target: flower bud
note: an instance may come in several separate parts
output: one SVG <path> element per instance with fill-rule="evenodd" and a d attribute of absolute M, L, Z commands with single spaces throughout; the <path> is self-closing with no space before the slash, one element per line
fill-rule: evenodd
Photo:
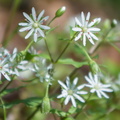
<path fill-rule="evenodd" d="M 65 12 L 66 11 L 66 7 L 64 6 L 60 8 L 56 11 L 55 16 L 56 17 L 58 17 L 62 16 Z"/>
<path fill-rule="evenodd" d="M 111 23 L 111 27 L 113 28 L 116 27 L 117 23 L 117 20 L 115 19 L 113 19 Z"/>
<path fill-rule="evenodd" d="M 90 68 L 93 74 L 99 73 L 100 71 L 100 69 L 98 65 L 95 61 L 92 60 L 89 62 Z"/>
<path fill-rule="evenodd" d="M 42 106 L 42 113 L 47 113 L 45 114 L 49 113 L 51 107 L 50 106 L 50 102 L 49 98 L 45 96 L 43 99 Z"/>

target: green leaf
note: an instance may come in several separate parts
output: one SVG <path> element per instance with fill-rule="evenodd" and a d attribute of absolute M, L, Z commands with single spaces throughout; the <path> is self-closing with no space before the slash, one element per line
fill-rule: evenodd
<path fill-rule="evenodd" d="M 39 56 L 44 58 L 50 60 L 50 58 L 48 54 L 42 53 L 37 56 Z"/>
<path fill-rule="evenodd" d="M 77 108 L 76 108 L 73 106 L 72 105 L 68 111 L 69 115 L 70 114 L 76 113 L 75 112 Z"/>
<path fill-rule="evenodd" d="M 66 59 L 61 59 L 57 62 L 60 64 L 65 64 L 72 65 L 77 68 L 82 67 L 84 65 L 88 65 L 88 62 L 79 62 L 72 60 L 74 59 L 68 58 Z"/>
<path fill-rule="evenodd" d="M 74 27 L 70 26 L 70 38 L 74 38 L 73 37 L 75 33 L 76 32 L 71 29 Z"/>
<path fill-rule="evenodd" d="M 0 92 L 1 97 L 2 97 L 8 94 L 18 90 L 26 86 L 20 86 L 20 87 L 9 89 L 4 90 L 1 94 Z"/>
<path fill-rule="evenodd" d="M 69 114 L 66 112 L 55 109 L 51 109 L 50 112 L 54 114 L 56 114 L 61 117 L 65 117 Z"/>
<path fill-rule="evenodd" d="M 29 98 L 21 100 L 17 100 L 10 103 L 6 103 L 4 104 L 5 108 L 10 108 L 18 104 L 22 103 L 28 106 L 29 107 L 35 107 L 41 104 L 42 100 L 41 98 L 36 97 L 33 97 Z M 1 105 L 0 105 L 1 108 L 3 106 Z"/>

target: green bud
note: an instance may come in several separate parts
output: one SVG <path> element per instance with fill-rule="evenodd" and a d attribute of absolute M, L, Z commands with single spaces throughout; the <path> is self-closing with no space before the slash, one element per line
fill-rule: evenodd
<path fill-rule="evenodd" d="M 56 11 L 55 16 L 56 17 L 58 17 L 62 16 L 65 12 L 66 11 L 66 7 L 64 6 L 60 8 Z"/>
<path fill-rule="evenodd" d="M 117 23 L 117 20 L 115 19 L 113 19 L 111 23 L 111 27 L 113 28 L 116 27 Z"/>
<path fill-rule="evenodd" d="M 89 62 L 90 68 L 93 74 L 99 73 L 100 71 L 100 69 L 98 65 L 95 61 L 92 60 Z"/>
<path fill-rule="evenodd" d="M 47 113 L 45 114 L 49 113 L 50 109 L 51 109 L 50 105 L 50 101 L 48 97 L 46 95 L 43 99 L 42 104 L 42 113 Z"/>

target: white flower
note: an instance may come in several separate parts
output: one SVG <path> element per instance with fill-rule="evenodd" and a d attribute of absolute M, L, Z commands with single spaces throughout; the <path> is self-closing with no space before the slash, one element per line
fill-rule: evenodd
<path fill-rule="evenodd" d="M 72 84 L 70 83 L 70 79 L 68 76 L 66 79 L 66 86 L 63 82 L 59 81 L 58 81 L 61 86 L 62 86 L 62 93 L 56 98 L 63 98 L 61 97 L 65 98 L 64 104 L 67 105 L 70 100 L 71 100 L 72 103 L 74 107 L 76 107 L 76 103 L 75 99 L 77 99 L 82 102 L 84 103 L 86 101 L 79 95 L 87 94 L 87 92 L 85 91 L 81 91 L 81 90 L 84 86 L 85 85 L 80 85 L 77 87 L 76 87 L 78 80 L 78 78 L 76 78 L 74 79 Z"/>
<path fill-rule="evenodd" d="M 33 33 L 34 41 L 37 42 L 37 38 L 41 36 L 41 37 L 45 37 L 45 35 L 43 31 L 43 30 L 47 30 L 51 28 L 45 25 L 43 25 L 44 21 L 46 21 L 49 17 L 48 16 L 44 17 L 43 16 L 43 15 L 45 11 L 43 10 L 38 16 L 37 18 L 36 16 L 36 12 L 34 6 L 32 9 L 32 17 L 27 14 L 28 13 L 23 12 L 24 17 L 27 19 L 27 22 L 23 22 L 18 24 L 21 26 L 22 26 L 24 27 L 19 30 L 20 32 L 29 31 L 27 35 L 26 34 L 25 39 L 28 39 Z"/>
<path fill-rule="evenodd" d="M 28 68 L 33 71 L 34 72 L 35 72 L 36 77 L 38 77 L 42 83 L 44 81 L 49 82 L 50 85 L 51 83 L 51 82 L 53 79 L 53 66 L 51 63 L 48 67 L 46 64 L 46 60 L 41 58 L 37 58 L 39 59 L 35 58 L 35 64 L 34 62 L 33 67 Z"/>
<path fill-rule="evenodd" d="M 104 92 L 112 92 L 113 90 L 108 87 L 112 86 L 109 84 L 102 84 L 99 79 L 99 76 L 97 74 L 93 75 L 92 75 L 90 72 L 88 76 L 85 76 L 85 78 L 89 84 L 86 84 L 87 87 L 91 88 L 90 92 L 93 93 L 95 93 L 96 92 L 98 97 L 101 98 L 102 98 L 103 95 L 105 98 L 109 98 L 109 96 Z"/>
<path fill-rule="evenodd" d="M 10 81 L 9 72 L 8 58 L 7 54 L 8 56 L 8 51 L 6 49 L 2 48 L 0 48 L 0 81 L 2 76 L 2 75 L 8 80 Z"/>
<path fill-rule="evenodd" d="M 78 32 L 77 37 L 76 35 L 75 41 L 79 40 L 81 38 L 83 42 L 83 45 L 86 46 L 86 37 L 87 37 L 89 41 L 93 44 L 94 44 L 94 43 L 93 39 L 98 40 L 98 38 L 92 33 L 95 33 L 99 31 L 100 31 L 100 29 L 95 27 L 93 27 L 101 21 L 101 18 L 97 18 L 93 19 L 89 24 L 90 14 L 90 12 L 88 12 L 86 17 L 86 19 L 84 14 L 85 13 L 81 12 L 81 15 L 80 22 L 77 17 L 75 17 L 76 27 L 73 27 L 72 30 Z"/>

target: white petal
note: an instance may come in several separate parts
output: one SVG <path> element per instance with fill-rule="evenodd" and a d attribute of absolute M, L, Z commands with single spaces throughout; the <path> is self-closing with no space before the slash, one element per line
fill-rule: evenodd
<path fill-rule="evenodd" d="M 85 16 L 83 12 L 81 12 L 81 15 L 82 25 L 85 26 Z"/>
<path fill-rule="evenodd" d="M 84 32 L 83 35 L 83 45 L 86 46 L 86 36 Z"/>
<path fill-rule="evenodd" d="M 94 45 L 94 42 L 89 34 L 86 34 L 87 37 L 90 42 Z"/>
<path fill-rule="evenodd" d="M 75 108 L 76 107 L 76 103 L 74 98 L 73 97 L 72 95 L 71 97 L 72 104 Z"/>
<path fill-rule="evenodd" d="M 88 12 L 86 18 L 86 25 L 87 27 L 90 17 L 90 12 Z"/>
<path fill-rule="evenodd" d="M 32 24 L 33 22 L 33 21 L 29 15 L 27 13 L 23 12 L 24 17 L 30 21 Z"/>
<path fill-rule="evenodd" d="M 88 32 L 89 31 L 97 32 L 101 30 L 99 28 L 95 28 L 91 27 L 93 28 L 88 28 Z"/>
<path fill-rule="evenodd" d="M 106 88 L 102 88 L 101 90 L 107 92 L 113 92 L 113 90 L 111 89 Z"/>
<path fill-rule="evenodd" d="M 63 94 L 59 94 L 61 95 L 57 96 L 57 98 L 61 98 L 64 97 Z"/>
<path fill-rule="evenodd" d="M 32 27 L 30 26 L 26 27 L 24 27 L 19 30 L 19 32 L 22 32 L 30 30 Z"/>
<path fill-rule="evenodd" d="M 35 29 L 31 29 L 25 37 L 25 39 L 27 39 L 33 34 L 34 30 Z"/>
<path fill-rule="evenodd" d="M 89 33 L 90 35 L 93 39 L 98 40 L 98 39 L 95 35 L 90 32 Z"/>
<path fill-rule="evenodd" d="M 34 6 L 32 9 L 32 15 L 35 22 L 36 20 L 36 12 Z"/>
<path fill-rule="evenodd" d="M 82 29 L 77 27 L 72 28 L 73 31 L 82 31 Z"/>
<path fill-rule="evenodd" d="M 103 92 L 101 90 L 100 92 L 105 98 L 109 98 L 109 96 Z"/>
<path fill-rule="evenodd" d="M 47 30 L 51 29 L 50 28 L 49 26 L 41 25 L 40 24 L 40 28 Z"/>
<path fill-rule="evenodd" d="M 49 16 L 45 16 L 47 17 L 42 18 L 40 22 L 42 23 L 47 20 L 48 20 Z"/>
<path fill-rule="evenodd" d="M 37 42 L 37 33 L 34 33 L 34 41 Z"/>
<path fill-rule="evenodd" d="M 76 85 L 78 81 L 78 78 L 76 77 L 73 82 L 74 85 Z"/>
<path fill-rule="evenodd" d="M 82 90 L 80 89 L 84 88 L 85 85 L 83 84 L 84 85 L 80 85 L 76 88 L 79 90 Z"/>
<path fill-rule="evenodd" d="M 79 25 L 81 28 L 82 26 L 82 25 L 79 20 L 75 17 L 75 20 L 78 26 Z"/>
<path fill-rule="evenodd" d="M 66 85 L 62 82 L 58 80 L 58 82 L 63 88 L 67 90 L 68 89 Z"/>
<path fill-rule="evenodd" d="M 75 41 L 76 41 L 81 38 L 82 32 L 80 32 L 75 39 Z"/>
<path fill-rule="evenodd" d="M 84 94 L 82 95 L 89 93 L 85 91 L 78 91 L 77 94 L 82 94 L 80 95 Z"/>
<path fill-rule="evenodd" d="M 102 97 L 99 91 L 97 90 L 96 91 L 97 95 L 99 98 L 103 98 Z"/>
<path fill-rule="evenodd" d="M 2 73 L 7 80 L 10 81 L 11 80 L 9 76 L 3 71 L 2 72 Z"/>
<path fill-rule="evenodd" d="M 37 29 L 39 33 L 42 37 L 45 37 L 44 33 L 40 28 Z"/>
<path fill-rule="evenodd" d="M 45 11 L 43 9 L 42 11 L 38 16 L 37 20 L 39 21 L 42 17 Z"/>
<path fill-rule="evenodd" d="M 70 99 L 70 96 L 67 96 L 64 102 L 65 105 L 67 105 Z"/>
<path fill-rule="evenodd" d="M 80 101 L 84 103 L 86 101 L 84 99 L 76 94 L 74 94 L 72 95 Z"/>
<path fill-rule="evenodd" d="M 27 26 L 29 24 L 27 23 L 20 23 L 17 25 L 23 26 Z"/>

